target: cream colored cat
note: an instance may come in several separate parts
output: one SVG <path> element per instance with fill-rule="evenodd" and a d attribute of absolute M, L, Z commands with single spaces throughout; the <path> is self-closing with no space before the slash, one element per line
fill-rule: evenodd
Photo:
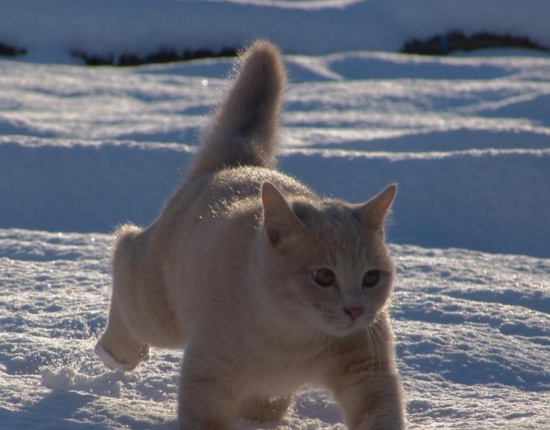
<path fill-rule="evenodd" d="M 394 343 L 387 310 L 394 270 L 384 242 L 384 222 L 397 189 L 393 184 L 363 205 L 318 197 L 304 185 L 274 169 L 277 133 L 285 72 L 279 51 L 268 42 L 258 42 L 240 57 L 241 71 L 203 139 L 203 145 L 188 178 L 167 204 L 158 219 L 144 231 L 130 224 L 119 229 L 114 257 L 112 301 L 107 329 L 96 346 L 96 352 L 108 366 L 130 370 L 149 357 L 149 345 L 164 348 L 185 347 L 179 397 L 179 427 L 186 430 L 227 430 L 238 416 L 260 421 L 281 420 L 291 404 L 293 394 L 305 384 L 318 384 L 329 389 L 340 405 L 346 425 L 350 430 L 405 429 L 405 420 L 401 382 L 395 366 Z"/>

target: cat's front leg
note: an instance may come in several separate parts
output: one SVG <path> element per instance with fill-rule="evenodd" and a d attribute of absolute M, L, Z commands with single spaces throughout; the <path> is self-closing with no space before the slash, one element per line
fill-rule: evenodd
<path fill-rule="evenodd" d="M 397 373 L 375 373 L 360 383 L 356 383 L 340 388 L 339 392 L 335 393 L 343 412 L 345 422 L 349 430 L 406 430 L 406 423 L 403 397 L 400 378 Z"/>
<path fill-rule="evenodd" d="M 395 367 L 395 361 L 393 349 L 393 337 L 386 320 L 381 319 L 372 330 L 357 333 L 351 337 L 343 340 L 334 346 L 330 362 L 327 384 L 334 394 L 341 408 L 345 422 L 349 430 L 406 430 L 406 423 L 403 392 L 400 377 Z"/>
<path fill-rule="evenodd" d="M 204 378 L 200 378 L 186 377 L 181 383 L 179 397 L 178 418 L 180 430 L 230 430 L 232 421 L 237 417 L 238 405 L 229 393 L 224 391 L 223 387 L 208 377 Z"/>
<path fill-rule="evenodd" d="M 252 397 L 244 401 L 241 405 L 239 415 L 244 418 L 247 419 L 260 422 L 273 422 L 281 420 L 286 414 L 293 399 L 291 395 L 275 398 L 272 399 L 263 397 Z"/>
<path fill-rule="evenodd" d="M 240 397 L 236 389 L 236 384 L 231 374 L 226 374 L 223 370 L 223 364 L 218 365 L 204 356 L 188 348 L 185 353 L 184 364 L 183 363 L 179 392 L 178 418 L 180 430 L 230 430 L 232 421 L 239 415 Z"/>

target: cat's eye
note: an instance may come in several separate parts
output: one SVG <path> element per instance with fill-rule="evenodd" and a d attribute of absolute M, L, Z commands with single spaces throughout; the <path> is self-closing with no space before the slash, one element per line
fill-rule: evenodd
<path fill-rule="evenodd" d="M 379 282 L 381 277 L 381 272 L 378 270 L 370 270 L 365 273 L 365 274 L 363 278 L 363 287 L 368 288 L 372 288 L 376 286 Z"/>
<path fill-rule="evenodd" d="M 329 269 L 325 268 L 321 268 L 316 270 L 312 272 L 312 276 L 314 280 L 319 286 L 326 287 L 333 285 L 335 283 L 336 277 L 335 273 Z"/>

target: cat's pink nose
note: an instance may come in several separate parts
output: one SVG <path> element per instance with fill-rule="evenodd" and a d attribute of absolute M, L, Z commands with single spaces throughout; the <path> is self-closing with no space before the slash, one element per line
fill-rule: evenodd
<path fill-rule="evenodd" d="M 352 321 L 356 320 L 358 317 L 362 315 L 364 311 L 364 307 L 357 307 L 355 306 L 347 307 L 348 306 L 344 307 L 344 311 L 351 317 Z"/>

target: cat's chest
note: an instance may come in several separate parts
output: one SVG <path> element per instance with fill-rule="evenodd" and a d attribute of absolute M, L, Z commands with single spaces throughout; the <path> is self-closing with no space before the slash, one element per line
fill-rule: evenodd
<path fill-rule="evenodd" d="M 316 360 L 291 358 L 275 354 L 267 359 L 256 362 L 249 379 L 249 386 L 255 394 L 269 396 L 281 396 L 295 391 L 302 386 L 306 384 L 317 383 L 320 378 L 321 371 L 319 364 Z"/>
<path fill-rule="evenodd" d="M 269 397 L 276 396 L 282 396 L 295 391 L 301 386 L 311 381 L 311 369 L 295 367 L 283 369 L 279 368 L 265 368 L 263 372 L 257 372 L 251 380 L 250 387 L 251 391 L 258 395 L 264 395 Z"/>

